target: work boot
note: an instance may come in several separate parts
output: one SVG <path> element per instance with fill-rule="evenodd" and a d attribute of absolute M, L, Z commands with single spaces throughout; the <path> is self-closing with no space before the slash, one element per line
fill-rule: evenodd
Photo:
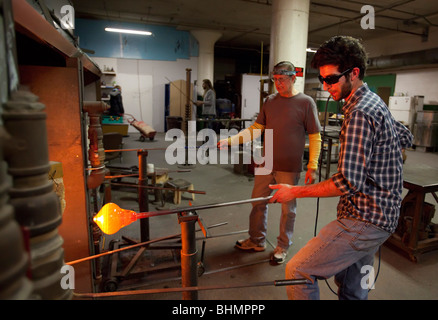
<path fill-rule="evenodd" d="M 235 247 L 236 247 L 242 250 L 253 250 L 258 252 L 263 251 L 266 249 L 266 244 L 257 244 L 253 242 L 249 237 L 248 239 L 244 239 L 236 241 Z"/>
<path fill-rule="evenodd" d="M 277 246 L 271 255 L 271 261 L 277 264 L 280 264 L 284 262 L 286 258 L 287 254 L 287 250 Z"/>

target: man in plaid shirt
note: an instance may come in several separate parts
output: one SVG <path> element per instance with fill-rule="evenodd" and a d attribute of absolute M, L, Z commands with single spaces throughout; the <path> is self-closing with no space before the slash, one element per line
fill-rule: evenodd
<path fill-rule="evenodd" d="M 328 224 L 289 261 L 286 267 L 286 278 L 307 278 L 310 283 L 304 286 L 292 286 L 286 288 L 290 299 L 319 299 L 319 291 L 317 279 L 326 279 L 335 275 L 339 299 L 367 299 L 369 288 L 363 280 L 366 274 L 363 267 L 373 265 L 374 255 L 378 249 L 395 230 L 399 216 L 403 183 L 402 170 L 402 150 L 411 146 L 413 137 L 409 130 L 393 118 L 388 108 L 378 95 L 370 91 L 363 79 L 366 68 L 367 56 L 363 47 L 357 39 L 345 36 L 335 36 L 323 44 L 316 53 L 312 61 L 312 66 L 319 69 L 319 79 L 334 100 L 346 100 L 343 107 L 344 119 L 340 134 L 340 152 L 337 172 L 329 179 L 318 184 L 301 186 L 275 185 L 270 187 L 277 190 L 270 202 L 285 202 L 295 198 L 310 197 L 329 197 L 340 196 L 337 211 L 337 219 Z"/>

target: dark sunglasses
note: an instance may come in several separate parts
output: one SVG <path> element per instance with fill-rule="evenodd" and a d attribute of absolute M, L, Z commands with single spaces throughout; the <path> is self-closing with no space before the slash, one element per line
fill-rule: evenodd
<path fill-rule="evenodd" d="M 322 85 L 325 81 L 326 84 L 331 85 L 338 83 L 339 79 L 343 76 L 347 74 L 353 70 L 353 68 L 350 68 L 338 75 L 332 75 L 325 77 L 325 78 L 320 75 L 318 75 L 318 78 Z"/>

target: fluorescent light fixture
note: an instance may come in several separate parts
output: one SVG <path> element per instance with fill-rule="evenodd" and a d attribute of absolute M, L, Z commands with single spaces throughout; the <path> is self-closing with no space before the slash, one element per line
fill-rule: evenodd
<path fill-rule="evenodd" d="M 152 35 L 152 32 L 147 31 L 135 30 L 129 29 L 111 28 L 107 27 L 106 26 L 105 31 L 111 32 L 126 33 L 132 34 L 145 35 L 149 36 Z"/>
<path fill-rule="evenodd" d="M 318 50 L 310 49 L 312 48 L 308 48 L 307 47 L 306 52 L 310 52 L 314 53 Z"/>

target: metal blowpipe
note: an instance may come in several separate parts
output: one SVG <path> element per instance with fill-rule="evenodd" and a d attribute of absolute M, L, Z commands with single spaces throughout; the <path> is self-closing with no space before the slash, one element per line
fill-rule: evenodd
<path fill-rule="evenodd" d="M 191 206 L 183 208 L 177 208 L 169 210 L 157 211 L 153 211 L 137 213 L 135 211 L 123 209 L 113 203 L 108 203 L 102 207 L 102 208 L 93 219 L 94 221 L 105 234 L 114 234 L 122 228 L 139 219 L 163 215 L 178 213 L 201 210 L 223 207 L 243 204 L 261 201 L 267 201 L 273 197 L 269 196 L 267 197 L 262 197 L 228 202 L 195 206 Z"/>

